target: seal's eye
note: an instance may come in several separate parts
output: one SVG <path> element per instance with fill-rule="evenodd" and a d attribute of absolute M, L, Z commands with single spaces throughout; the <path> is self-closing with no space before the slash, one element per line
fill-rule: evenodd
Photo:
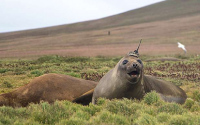
<path fill-rule="evenodd" d="M 128 63 L 128 60 L 124 60 L 123 62 L 123 66 L 124 65 Z"/>
<path fill-rule="evenodd" d="M 138 61 L 141 65 L 142 63 L 142 61 L 141 60 L 137 60 L 137 63 Z"/>

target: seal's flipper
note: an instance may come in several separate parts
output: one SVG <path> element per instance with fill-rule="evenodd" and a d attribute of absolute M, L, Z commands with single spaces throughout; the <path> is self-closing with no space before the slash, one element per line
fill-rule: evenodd
<path fill-rule="evenodd" d="M 170 82 L 162 80 L 163 79 L 159 79 L 153 76 L 148 75 L 144 75 L 143 80 L 143 81 L 145 92 L 146 93 L 153 91 L 155 91 L 160 94 L 161 97 L 164 101 L 169 102 L 174 102 L 178 103 L 183 104 L 187 98 L 187 96 L 185 92 L 179 87 L 178 87 Z"/>
<path fill-rule="evenodd" d="M 83 94 L 79 97 L 72 101 L 73 102 L 84 105 L 89 105 L 90 102 L 92 102 L 92 98 L 94 90 L 94 89 L 91 90 Z"/>

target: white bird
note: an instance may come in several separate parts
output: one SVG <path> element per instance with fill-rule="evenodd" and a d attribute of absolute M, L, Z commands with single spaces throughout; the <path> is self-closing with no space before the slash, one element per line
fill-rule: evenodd
<path fill-rule="evenodd" d="M 186 51 L 185 45 L 184 45 L 179 42 L 177 42 L 178 46 L 178 48 L 182 48 L 184 51 L 186 55 L 187 49 Z"/>

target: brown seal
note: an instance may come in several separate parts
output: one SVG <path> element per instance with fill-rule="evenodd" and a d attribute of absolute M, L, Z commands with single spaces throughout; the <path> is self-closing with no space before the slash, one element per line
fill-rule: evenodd
<path fill-rule="evenodd" d="M 105 74 L 99 82 L 94 91 L 92 101 L 94 105 L 99 97 L 110 99 L 118 98 L 117 99 L 125 98 L 132 99 L 142 99 L 146 93 L 147 93 L 154 90 L 155 91 L 160 94 L 161 98 L 165 101 L 172 102 L 180 103 L 184 103 L 187 97 L 184 91 L 180 88 L 171 83 L 148 75 L 144 75 L 143 70 L 143 64 L 141 60 L 139 59 L 139 55 L 138 51 L 139 47 L 138 45 L 138 49 L 133 52 L 131 52 L 127 55 L 122 58 L 113 69 L 112 69 L 106 74 Z"/>
<path fill-rule="evenodd" d="M 47 74 L 36 78 L 30 82 L 30 83 L 15 90 L 9 93 L 1 94 L 0 97 L 0 106 L 4 105 L 9 106 L 17 107 L 22 106 L 26 106 L 30 103 L 38 103 L 42 100 L 51 103 L 57 100 L 64 100 L 73 101 L 80 96 L 87 92 L 94 89 L 97 84 L 96 82 L 72 77 L 70 76 L 58 74 Z M 93 91 L 91 91 L 92 93 L 88 96 L 77 103 L 85 104 L 89 104 L 91 102 L 92 96 Z"/>

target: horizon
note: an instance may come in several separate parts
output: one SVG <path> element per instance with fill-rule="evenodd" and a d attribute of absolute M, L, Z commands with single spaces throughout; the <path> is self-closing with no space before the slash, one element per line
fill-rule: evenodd
<path fill-rule="evenodd" d="M 16 1 L 10 0 L 4 0 L 0 5 L 0 12 L 1 10 L 0 17 L 5 17 L 0 20 L 1 27 L 0 25 L 0 33 L 4 33 L 11 32 L 27 30 L 42 28 L 54 26 L 70 24 L 87 21 L 91 20 L 95 20 L 115 15 L 147 6 L 153 4 L 160 2 L 165 0 L 143 0 L 139 2 L 134 2 L 126 0 L 124 1 L 114 0 L 104 1 L 106 0 L 97 1 L 87 0 L 86 2 L 81 0 L 69 1 L 60 0 L 59 3 L 54 0 L 48 1 L 48 5 L 46 0 L 42 1 L 34 1 L 14 0 Z M 37 6 L 37 8 L 34 7 Z"/>

